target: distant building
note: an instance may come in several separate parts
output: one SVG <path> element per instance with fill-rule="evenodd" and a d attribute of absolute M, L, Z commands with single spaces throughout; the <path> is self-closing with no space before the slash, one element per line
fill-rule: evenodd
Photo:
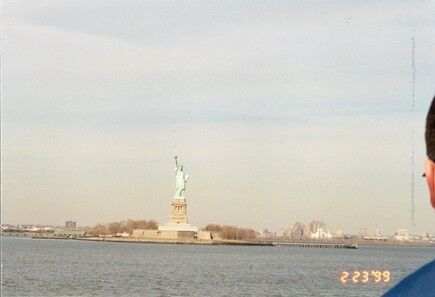
<path fill-rule="evenodd" d="M 357 234 L 357 237 L 361 238 L 365 238 L 370 237 L 372 236 L 371 232 L 367 229 L 369 228 L 360 228 Z"/>
<path fill-rule="evenodd" d="M 321 221 L 314 220 L 308 224 L 309 229 L 311 233 L 317 233 L 319 229 L 326 230 L 326 225 L 325 223 Z"/>
<path fill-rule="evenodd" d="M 382 236 L 381 232 L 377 227 L 375 230 L 375 236 L 377 237 L 381 237 Z"/>
<path fill-rule="evenodd" d="M 357 237 L 360 238 L 370 240 L 386 240 L 386 237 L 382 235 L 381 231 L 377 228 L 373 229 L 364 228 L 360 228 L 358 234 L 357 232 Z"/>
<path fill-rule="evenodd" d="M 68 229 L 75 229 L 76 227 L 76 222 L 74 221 L 66 221 L 65 224 L 65 228 Z"/>
<path fill-rule="evenodd" d="M 310 236 L 310 231 L 308 227 L 304 224 L 299 222 L 296 222 L 290 232 L 290 237 L 293 239 L 302 239 L 309 238 Z"/>
<path fill-rule="evenodd" d="M 1 226 L 1 230 L 16 230 L 16 228 L 12 226 L 4 224 L 2 225 Z"/>
<path fill-rule="evenodd" d="M 275 231 L 275 237 L 290 237 L 291 231 L 292 230 L 286 229 L 279 229 Z"/>
<path fill-rule="evenodd" d="M 125 232 L 120 233 L 116 233 L 115 236 L 116 237 L 130 237 L 130 234 L 124 231 Z"/>
<path fill-rule="evenodd" d="M 408 231 L 409 230 L 403 229 L 399 229 L 394 233 L 394 237 L 395 239 L 400 241 L 409 240 L 410 238 Z"/>
<path fill-rule="evenodd" d="M 343 238 L 344 236 L 344 235 L 341 229 L 337 229 L 335 233 L 335 237 L 338 238 Z"/>
<path fill-rule="evenodd" d="M 332 238 L 332 234 L 329 233 L 329 230 L 328 232 L 324 232 L 322 228 L 318 228 L 316 232 L 314 233 L 311 232 L 310 235 L 311 239 L 330 239 Z"/>
<path fill-rule="evenodd" d="M 273 235 L 273 233 L 268 231 L 268 229 L 265 229 L 261 230 L 256 233 L 258 237 L 265 238 L 272 237 Z"/>

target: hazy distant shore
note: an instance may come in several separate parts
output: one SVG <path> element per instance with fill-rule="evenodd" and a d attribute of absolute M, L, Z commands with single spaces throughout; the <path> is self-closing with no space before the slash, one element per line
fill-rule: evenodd
<path fill-rule="evenodd" d="M 202 240 L 176 239 L 155 239 L 133 238 L 107 237 L 87 237 L 71 239 L 66 238 L 46 237 L 32 237 L 32 239 L 54 239 L 77 240 L 87 241 L 106 242 L 133 243 L 169 244 L 216 245 L 232 245 L 255 246 L 274 246 L 275 243 L 289 243 L 312 244 L 333 244 L 350 245 L 354 244 L 361 245 L 390 246 L 400 246 L 431 247 L 435 247 L 435 243 L 420 241 L 405 241 L 383 240 L 366 240 L 362 239 L 327 241 L 305 240 L 290 240 L 292 239 L 285 240 L 281 239 L 263 240 Z"/>

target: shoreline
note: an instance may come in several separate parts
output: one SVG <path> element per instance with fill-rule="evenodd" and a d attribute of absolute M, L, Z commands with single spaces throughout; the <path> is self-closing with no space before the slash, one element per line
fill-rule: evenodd
<path fill-rule="evenodd" d="M 300 246 L 304 245 L 308 247 L 333 246 L 341 246 L 338 248 L 355 248 L 352 246 L 386 246 L 409 247 L 430 247 L 435 248 L 435 243 L 425 242 L 407 242 L 385 241 L 360 240 L 338 241 L 294 241 L 290 240 L 286 241 L 254 241 L 232 240 L 196 240 L 164 239 L 127 238 L 116 238 L 118 237 L 108 238 L 93 237 L 73 238 L 45 237 L 30 237 L 33 239 L 50 239 L 73 240 L 85 241 L 104 242 L 131 243 L 158 244 L 198 245 L 216 245 L 214 246 L 222 245 L 245 246 L 285 246 L 286 244 L 289 246 Z"/>
<path fill-rule="evenodd" d="M 1 233 L 1 238 L 20 238 L 43 239 L 79 240 L 88 241 L 131 243 L 171 244 L 194 245 L 227 245 L 250 246 L 281 246 L 286 244 L 289 246 L 293 246 L 304 245 L 308 247 L 328 246 L 333 245 L 344 247 L 349 247 L 354 245 L 365 246 L 380 246 L 431 247 L 435 247 L 435 242 L 425 241 L 405 241 L 383 240 L 352 239 L 346 240 L 334 240 L 330 241 L 326 240 L 296 240 L 276 238 L 253 240 L 236 240 L 216 239 L 212 240 L 204 239 L 166 239 L 144 238 L 107 237 L 80 237 L 72 238 L 53 236 L 38 234 Z"/>
<path fill-rule="evenodd" d="M 249 241 L 233 240 L 194 240 L 164 239 L 154 239 L 128 238 L 107 238 L 92 237 L 88 238 L 77 238 L 74 240 L 91 241 L 95 241 L 127 243 L 137 243 L 160 244 L 168 244 L 191 245 L 227 245 L 250 246 L 275 246 L 270 242 L 261 242 L 257 241 L 253 242 Z"/>

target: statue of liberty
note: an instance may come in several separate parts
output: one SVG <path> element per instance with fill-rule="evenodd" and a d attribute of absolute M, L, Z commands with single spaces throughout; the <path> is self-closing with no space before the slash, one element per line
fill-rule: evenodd
<path fill-rule="evenodd" d="M 190 175 L 186 175 L 183 170 L 183 165 L 179 165 L 177 159 L 177 155 L 175 155 L 175 162 L 176 166 L 175 171 L 175 182 L 176 186 L 175 197 L 173 198 L 184 199 L 184 194 L 186 187 L 186 183 Z"/>

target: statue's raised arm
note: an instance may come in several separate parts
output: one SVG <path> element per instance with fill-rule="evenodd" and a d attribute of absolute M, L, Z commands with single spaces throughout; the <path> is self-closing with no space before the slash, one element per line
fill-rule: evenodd
<path fill-rule="evenodd" d="M 177 161 L 178 158 L 176 154 L 174 158 L 175 160 L 176 168 L 177 170 L 179 166 L 178 163 L 178 159 Z"/>

